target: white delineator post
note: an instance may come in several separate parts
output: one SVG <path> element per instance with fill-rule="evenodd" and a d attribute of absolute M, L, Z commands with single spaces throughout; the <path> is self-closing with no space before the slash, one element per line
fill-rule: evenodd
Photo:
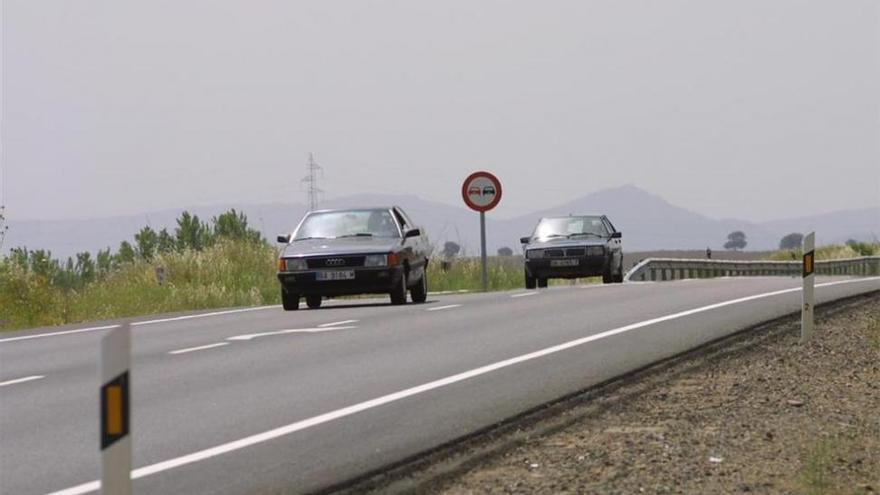
<path fill-rule="evenodd" d="M 815 270 L 815 233 L 811 232 L 804 237 L 803 244 L 803 287 L 802 314 L 801 343 L 807 342 L 812 336 L 814 324 L 814 306 L 815 302 L 814 298 Z"/>
<path fill-rule="evenodd" d="M 101 493 L 127 495 L 132 493 L 131 475 L 132 465 L 132 444 L 130 434 L 130 366 L 131 346 L 130 325 L 128 323 L 111 331 L 101 340 L 101 352 L 100 423 L 101 473 Z"/>

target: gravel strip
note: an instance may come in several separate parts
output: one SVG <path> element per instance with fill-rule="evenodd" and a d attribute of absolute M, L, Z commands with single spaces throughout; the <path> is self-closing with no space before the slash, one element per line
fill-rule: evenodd
<path fill-rule="evenodd" d="M 814 341 L 800 346 L 798 317 L 780 320 L 613 384 L 582 394 L 422 461 L 371 486 L 361 485 L 356 491 L 439 493 L 444 494 L 510 493 L 694 493 L 794 493 L 865 494 L 880 493 L 880 293 L 818 308 Z"/>

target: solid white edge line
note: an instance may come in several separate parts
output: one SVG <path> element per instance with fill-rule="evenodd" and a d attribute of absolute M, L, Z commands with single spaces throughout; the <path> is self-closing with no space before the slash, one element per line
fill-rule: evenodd
<path fill-rule="evenodd" d="M 409 397 L 466 380 L 517 364 L 553 354 L 591 342 L 651 325 L 731 305 L 793 292 L 800 292 L 802 287 L 797 287 L 733 299 L 632 324 L 574 340 L 477 368 L 336 410 L 207 449 L 132 470 L 132 478 L 137 479 L 185 465 L 197 462 L 287 435 Z M 91 492 L 100 488 L 100 481 L 93 481 L 48 494 L 50 495 L 77 495 Z M 880 281 L 880 276 L 860 279 L 831 282 L 815 286 L 822 287 L 869 281 Z"/>
<path fill-rule="evenodd" d="M 352 319 L 350 320 L 345 320 L 337 322 L 328 323 L 317 325 L 318 328 L 323 328 L 344 325 L 358 322 L 360 320 Z"/>
<path fill-rule="evenodd" d="M 29 376 L 21 378 L 9 380 L 8 381 L 0 382 L 0 387 L 32 381 L 41 379 L 46 377 L 43 375 L 32 375 L 34 376 Z"/>
<path fill-rule="evenodd" d="M 117 327 L 120 325 L 107 325 L 105 326 L 93 327 L 81 329 L 62 331 L 57 332 L 23 336 L 0 339 L 0 343 L 41 338 L 46 337 L 65 335 L 88 332 L 112 329 Z"/>
<path fill-rule="evenodd" d="M 525 293 L 520 293 L 511 295 L 510 298 L 517 298 L 524 297 L 533 296 L 538 294 L 538 292 L 527 292 Z"/>
<path fill-rule="evenodd" d="M 180 349 L 168 352 L 168 354 L 174 355 L 183 354 L 196 351 L 209 349 L 229 345 L 229 342 L 219 342 L 217 343 L 209 344 L 195 347 Z"/>
<path fill-rule="evenodd" d="M 448 305 L 430 308 L 427 308 L 426 311 L 436 311 L 441 310 L 450 309 L 462 306 L 461 304 L 451 304 L 453 305 Z"/>
<path fill-rule="evenodd" d="M 278 308 L 281 306 L 265 306 L 213 312 L 152 320 L 140 321 L 131 323 L 132 326 L 140 326 L 168 322 L 224 315 Z M 113 325 L 109 325 L 70 330 L 23 336 L 0 339 L 0 343 L 67 335 L 81 333 L 113 329 L 120 325 L 117 324 Z"/>

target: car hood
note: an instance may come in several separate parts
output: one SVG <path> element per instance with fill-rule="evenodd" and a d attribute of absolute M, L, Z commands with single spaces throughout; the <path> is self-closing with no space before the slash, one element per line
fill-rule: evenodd
<path fill-rule="evenodd" d="M 526 249 L 559 248 L 593 246 L 605 246 L 607 241 L 606 239 L 593 238 L 583 239 L 552 238 L 545 241 L 538 241 L 534 240 L 525 246 Z"/>
<path fill-rule="evenodd" d="M 362 237 L 358 238 L 332 239 L 313 239 L 293 242 L 284 247 L 281 257 L 318 256 L 333 256 L 349 254 L 380 254 L 392 252 L 400 248 L 401 240 L 397 238 L 377 238 Z"/>

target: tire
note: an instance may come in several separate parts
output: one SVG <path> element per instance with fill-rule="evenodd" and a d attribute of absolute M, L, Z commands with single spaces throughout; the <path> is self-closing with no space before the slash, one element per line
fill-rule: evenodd
<path fill-rule="evenodd" d="M 390 293 L 391 305 L 402 305 L 406 303 L 407 288 L 406 283 L 406 278 L 405 274 L 402 274 L 399 282 L 396 287 L 393 288 Z"/>
<path fill-rule="evenodd" d="M 425 270 L 418 284 L 410 290 L 410 295 L 413 303 L 422 303 L 426 302 L 428 293 L 428 288 L 427 271 Z"/>
<path fill-rule="evenodd" d="M 308 308 L 313 309 L 317 309 L 321 307 L 322 297 L 318 295 L 310 295 L 306 297 L 306 301 Z"/>
<path fill-rule="evenodd" d="M 548 286 L 548 279 L 546 278 L 537 278 L 537 287 L 540 288 L 547 288 Z"/>
<path fill-rule="evenodd" d="M 603 269 L 602 280 L 603 284 L 609 284 L 614 282 L 614 276 L 611 269 L 610 263 L 609 261 L 609 266 L 604 271 Z"/>
<path fill-rule="evenodd" d="M 291 311 L 298 310 L 300 297 L 298 294 L 289 293 L 282 288 L 281 293 L 282 306 L 285 311 Z"/>
<path fill-rule="evenodd" d="M 537 281 L 535 277 L 530 276 L 528 272 L 524 270 L 525 286 L 526 289 L 535 289 L 537 284 Z"/>
<path fill-rule="evenodd" d="M 624 275 L 624 271 L 622 259 L 619 265 L 618 271 L 613 277 L 613 282 L 616 283 L 623 283 Z"/>

